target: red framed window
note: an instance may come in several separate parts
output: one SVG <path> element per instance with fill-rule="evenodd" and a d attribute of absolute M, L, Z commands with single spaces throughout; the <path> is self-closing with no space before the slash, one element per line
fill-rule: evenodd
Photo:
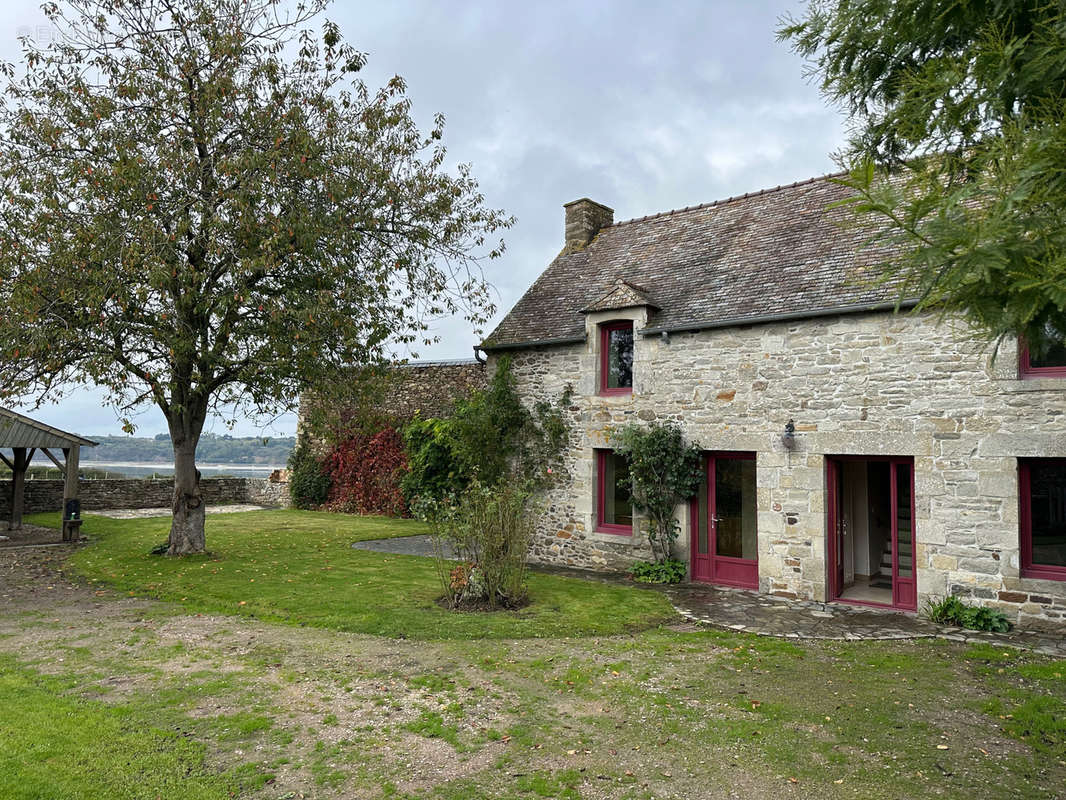
<path fill-rule="evenodd" d="M 1023 343 L 1019 353 L 1021 378 L 1037 378 L 1041 377 L 1066 378 L 1066 338 L 1058 337 L 1053 337 L 1053 343 L 1040 355 L 1030 352 L 1029 347 Z"/>
<path fill-rule="evenodd" d="M 1066 459 L 1024 459 L 1019 461 L 1020 517 L 1021 573 L 1024 577 L 1040 578 L 1066 581 Z"/>
<path fill-rule="evenodd" d="M 604 395 L 632 394 L 633 378 L 634 338 L 632 321 L 608 323 L 600 326 L 601 342 L 600 393 Z"/>
<path fill-rule="evenodd" d="M 611 450 L 596 450 L 596 531 L 625 535 L 632 535 L 633 517 L 631 495 L 631 483 L 628 463 L 625 458 Z"/>

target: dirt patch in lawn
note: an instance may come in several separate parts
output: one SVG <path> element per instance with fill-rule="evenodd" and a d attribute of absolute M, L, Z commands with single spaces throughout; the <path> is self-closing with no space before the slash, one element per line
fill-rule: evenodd
<path fill-rule="evenodd" d="M 0 526 L 0 548 L 19 547 L 62 544 L 62 530 L 55 528 L 50 528 L 24 523 L 18 530 L 8 530 Z"/>

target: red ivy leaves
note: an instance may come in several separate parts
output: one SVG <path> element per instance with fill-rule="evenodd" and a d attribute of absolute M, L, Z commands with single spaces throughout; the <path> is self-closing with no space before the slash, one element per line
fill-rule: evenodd
<path fill-rule="evenodd" d="M 401 436 L 394 428 L 388 427 L 375 434 L 355 434 L 333 447 L 326 459 L 326 466 L 331 482 L 330 497 L 327 506 L 330 510 L 351 513 L 401 516 L 406 513 L 406 504 L 400 488 L 401 479 L 408 469 L 406 450 Z"/>

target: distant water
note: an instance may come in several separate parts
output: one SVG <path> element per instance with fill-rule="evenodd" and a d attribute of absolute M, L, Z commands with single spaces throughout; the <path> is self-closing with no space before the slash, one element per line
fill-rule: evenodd
<path fill-rule="evenodd" d="M 101 470 L 128 477 L 143 477 L 155 474 L 170 475 L 174 474 L 174 465 L 169 463 L 117 462 L 80 461 L 80 467 Z M 224 475 L 239 477 L 268 477 L 273 470 L 284 469 L 285 465 L 225 464 L 198 464 L 197 466 L 203 476 Z"/>

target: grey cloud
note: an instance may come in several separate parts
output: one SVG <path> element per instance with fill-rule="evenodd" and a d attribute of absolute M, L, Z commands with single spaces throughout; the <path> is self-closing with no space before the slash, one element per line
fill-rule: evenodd
<path fill-rule="evenodd" d="M 773 34 L 782 13 L 801 10 L 799 2 L 692 2 L 447 2 L 424 0 L 395 0 L 387 3 L 337 2 L 328 12 L 352 44 L 370 55 L 362 78 L 375 87 L 397 72 L 407 80 L 416 116 L 425 126 L 437 111 L 448 118 L 445 140 L 453 162 L 471 162 L 489 203 L 519 217 L 517 226 L 505 234 L 508 249 L 503 259 L 486 264 L 486 273 L 499 292 L 500 317 L 562 247 L 563 203 L 587 195 L 614 208 L 618 219 L 635 217 L 803 179 L 835 169 L 829 155 L 843 143 L 844 121 L 803 77 L 803 64 Z M 475 338 L 462 320 L 440 320 L 432 326 L 441 343 L 418 351 L 422 358 L 469 357 Z M 29 3 L 25 17 L 40 18 Z"/>

